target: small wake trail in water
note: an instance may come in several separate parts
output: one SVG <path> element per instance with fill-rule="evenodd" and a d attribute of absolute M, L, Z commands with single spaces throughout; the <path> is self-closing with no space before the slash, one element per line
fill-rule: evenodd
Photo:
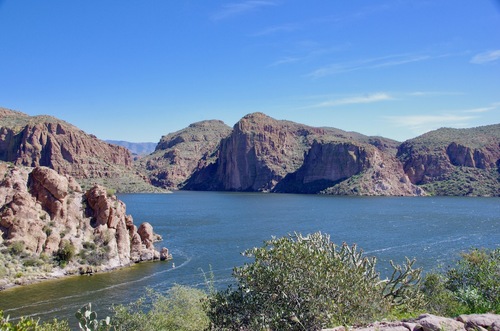
<path fill-rule="evenodd" d="M 421 242 L 417 242 L 406 244 L 387 247 L 368 251 L 365 252 L 365 254 L 370 254 L 383 252 L 398 249 L 412 247 L 423 247 L 423 251 L 430 249 L 431 247 L 443 244 L 455 242 L 459 242 L 464 240 L 467 239 L 467 236 L 459 236 L 461 237 L 453 238 L 449 238 L 432 242 L 425 242 L 425 245 Z"/>
<path fill-rule="evenodd" d="M 103 292 L 116 288 L 133 284 L 138 283 L 156 276 L 166 273 L 174 271 L 176 269 L 180 269 L 186 266 L 192 261 L 192 257 L 182 256 L 187 258 L 181 265 L 171 268 L 153 273 L 134 280 L 129 281 L 111 285 L 99 289 L 82 292 L 78 294 L 61 297 L 54 299 L 39 301 L 38 302 L 9 309 L 5 309 L 4 312 L 13 312 L 24 309 L 28 308 L 32 308 L 42 306 L 47 304 L 56 303 L 62 301 L 67 301 L 71 299 L 86 297 L 96 293 Z M 45 315 L 62 310 L 62 309 L 54 309 L 49 311 L 45 311 L 33 314 L 28 316 L 38 316 Z M 78 309 L 80 304 L 76 304 L 76 309 Z M 64 309 L 69 308 L 66 303 Z"/>

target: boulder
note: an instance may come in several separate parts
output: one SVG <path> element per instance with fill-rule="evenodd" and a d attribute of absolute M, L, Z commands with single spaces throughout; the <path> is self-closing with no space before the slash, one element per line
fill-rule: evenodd
<path fill-rule="evenodd" d="M 421 326 L 424 331 L 439 331 L 443 330 L 452 331 L 466 331 L 464 324 L 454 319 L 438 316 L 430 314 L 424 314 L 420 316 L 414 321 Z"/>

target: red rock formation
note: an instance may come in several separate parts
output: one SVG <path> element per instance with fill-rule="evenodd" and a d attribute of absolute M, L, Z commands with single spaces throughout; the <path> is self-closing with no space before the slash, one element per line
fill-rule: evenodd
<path fill-rule="evenodd" d="M 119 200 L 102 186 L 94 186 L 84 194 L 78 184 L 69 175 L 60 175 L 48 167 L 25 168 L 0 163 L 0 174 L 3 179 L 0 183 L 0 202 L 2 206 L 0 214 L 0 234 L 4 243 L 8 246 L 21 241 L 25 250 L 31 254 L 53 254 L 67 242 L 74 248 L 76 254 L 86 250 L 85 246 L 92 242 L 95 247 L 88 254 L 100 252 L 103 257 L 99 262 L 74 260 L 65 268 L 89 270 L 84 264 L 88 263 L 93 266 L 91 270 L 113 268 L 141 261 L 159 259 L 161 254 L 154 248 L 152 242 L 158 239 L 149 223 L 140 226 L 144 233 L 138 233 L 131 216 L 126 214 L 125 204 Z"/>
<path fill-rule="evenodd" d="M 200 169 L 204 168 L 215 161 L 215 153 L 219 145 L 221 139 L 225 137 L 231 132 L 231 128 L 221 121 L 213 120 L 199 122 L 192 124 L 187 128 L 167 135 L 161 138 L 154 153 L 139 160 L 139 165 L 147 174 L 152 184 L 163 188 L 174 189 L 182 188 L 185 183 L 193 173 Z"/>
<path fill-rule="evenodd" d="M 130 152 L 125 148 L 104 142 L 61 120 L 47 116 L 29 116 L 25 114 L 4 109 L 0 109 L 0 160 L 12 162 L 17 165 L 21 165 L 30 167 L 45 166 L 55 170 L 60 174 L 67 174 L 79 179 L 88 178 L 111 178 L 120 176 L 119 171 L 132 171 L 132 158 Z"/>

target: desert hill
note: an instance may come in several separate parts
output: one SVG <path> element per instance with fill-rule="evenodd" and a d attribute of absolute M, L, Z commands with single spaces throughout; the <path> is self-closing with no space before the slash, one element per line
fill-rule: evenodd
<path fill-rule="evenodd" d="M 401 195 L 405 196 L 426 195 L 500 196 L 500 124 L 468 129 L 438 129 L 402 143 L 383 137 L 373 137 L 329 127 L 313 127 L 284 120 L 278 120 L 261 113 L 247 114 L 231 128 L 219 120 L 201 121 L 162 137 L 151 154 L 132 160 L 131 152 L 122 147 L 104 142 L 65 122 L 49 116 L 32 116 L 0 107 L 0 159 L 17 165 L 50 167 L 59 173 L 74 176 L 86 189 L 96 182 L 123 192 L 138 192 L 151 191 L 153 186 L 159 189 L 210 190 L 303 193 L 346 195 Z"/>
<path fill-rule="evenodd" d="M 55 170 L 60 174 L 69 175 L 75 177 L 83 187 L 87 188 L 97 183 L 122 191 L 129 191 L 132 185 L 136 191 L 147 191 L 152 189 L 146 178 L 137 173 L 134 168 L 131 154 L 126 148 L 104 142 L 93 135 L 89 134 L 66 122 L 50 116 L 30 116 L 23 113 L 3 108 L 0 108 L 0 160 L 18 165 L 32 167 L 45 166 Z"/>

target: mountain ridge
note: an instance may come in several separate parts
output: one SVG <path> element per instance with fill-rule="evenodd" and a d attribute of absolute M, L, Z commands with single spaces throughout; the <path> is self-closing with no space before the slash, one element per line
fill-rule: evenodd
<path fill-rule="evenodd" d="M 121 192 L 145 192 L 144 186 L 172 190 L 210 190 L 301 193 L 347 195 L 437 195 L 500 196 L 500 123 L 466 129 L 441 128 L 402 142 L 379 136 L 370 136 L 328 127 L 314 127 L 286 120 L 278 120 L 259 112 L 247 114 L 231 127 L 219 120 L 207 120 L 194 123 L 185 128 L 162 136 L 152 153 L 133 160 L 130 152 L 124 148 L 104 142 L 68 123 L 47 115 L 31 116 L 0 107 L 0 159 L 14 164 L 32 166 L 44 165 L 88 183 L 99 183 L 116 188 Z"/>

